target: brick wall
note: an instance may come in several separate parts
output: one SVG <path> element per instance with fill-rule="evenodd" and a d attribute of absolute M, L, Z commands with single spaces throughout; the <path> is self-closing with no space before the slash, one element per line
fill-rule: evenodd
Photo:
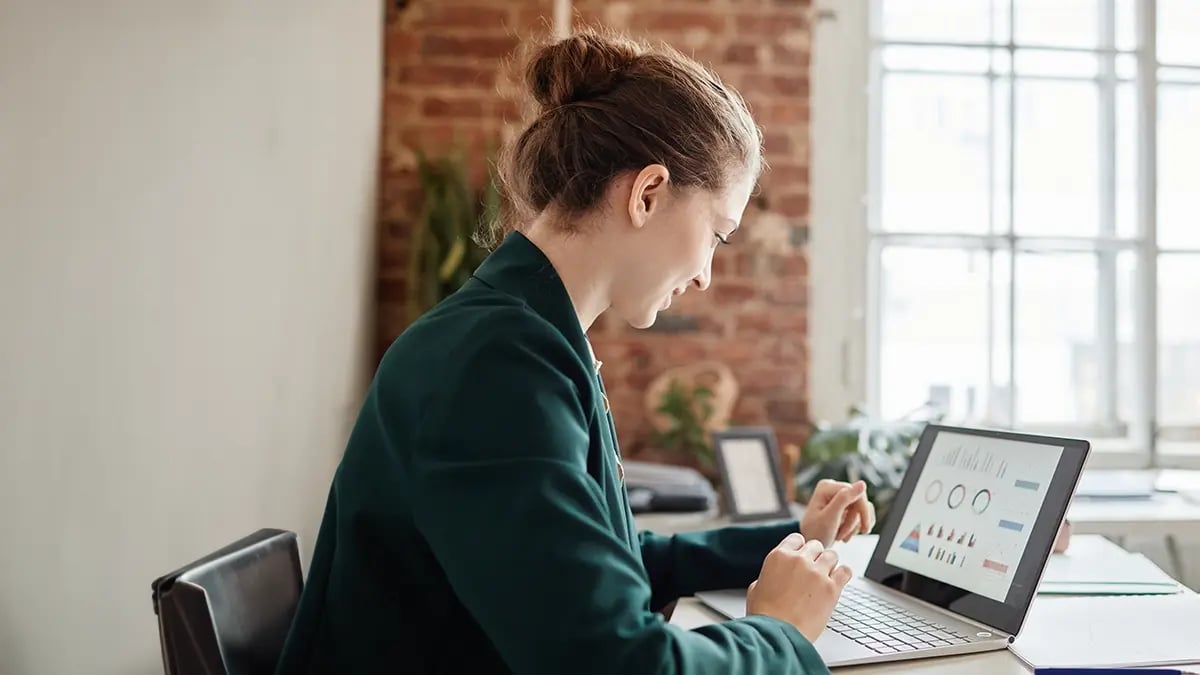
<path fill-rule="evenodd" d="M 803 440 L 808 417 L 807 374 L 808 223 L 810 2 L 793 0 L 664 0 L 651 4 L 621 0 L 573 0 L 578 22 L 608 25 L 642 37 L 662 39 L 708 63 L 743 94 L 764 131 L 769 170 L 761 184 L 761 202 L 751 202 L 734 247 L 721 247 L 714 263 L 714 281 L 709 293 L 687 293 L 651 331 L 635 331 L 603 317 L 590 333 L 601 360 L 623 447 L 635 453 L 647 432 L 642 391 L 651 379 L 667 368 L 704 359 L 722 360 L 734 370 L 741 389 L 735 422 L 773 425 L 783 442 Z M 406 228 L 420 203 L 412 170 L 412 147 L 443 148 L 457 132 L 464 143 L 480 152 L 489 138 L 503 138 L 520 119 L 521 94 L 504 59 L 526 35 L 548 32 L 553 0 L 411 0 L 405 10 L 388 9 L 383 155 L 381 159 L 380 336 L 382 347 L 402 330 Z"/>

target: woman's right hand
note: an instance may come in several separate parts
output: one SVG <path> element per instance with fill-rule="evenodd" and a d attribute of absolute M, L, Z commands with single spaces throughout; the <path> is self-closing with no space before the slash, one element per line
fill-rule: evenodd
<path fill-rule="evenodd" d="M 791 533 L 767 555 L 758 579 L 749 586 L 747 597 L 747 615 L 764 615 L 779 619 L 793 625 L 811 642 L 815 642 L 825 628 L 844 587 L 851 580 L 852 572 L 847 566 L 839 566 L 836 551 L 825 549 L 819 540 L 806 541 L 800 533 Z"/>

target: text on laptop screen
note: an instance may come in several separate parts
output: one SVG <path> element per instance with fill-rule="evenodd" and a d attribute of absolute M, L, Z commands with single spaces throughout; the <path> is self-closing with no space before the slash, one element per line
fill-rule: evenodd
<path fill-rule="evenodd" d="M 889 564 L 1004 603 L 1064 448 L 1012 440 L 944 432 L 938 433 L 885 560 Z"/>

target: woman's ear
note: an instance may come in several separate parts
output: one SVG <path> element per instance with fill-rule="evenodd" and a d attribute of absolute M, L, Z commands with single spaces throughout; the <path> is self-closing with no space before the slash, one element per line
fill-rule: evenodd
<path fill-rule="evenodd" d="M 638 173 L 633 182 L 628 205 L 630 220 L 635 228 L 641 228 L 655 211 L 661 208 L 665 197 L 670 178 L 669 170 L 661 164 L 654 164 L 644 168 Z"/>

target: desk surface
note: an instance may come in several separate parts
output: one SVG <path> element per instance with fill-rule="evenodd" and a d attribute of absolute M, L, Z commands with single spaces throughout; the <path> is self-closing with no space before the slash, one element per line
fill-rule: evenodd
<path fill-rule="evenodd" d="M 1072 524 L 1074 532 L 1121 536 L 1134 534 L 1152 536 L 1175 535 L 1185 539 L 1200 539 L 1200 504 L 1189 497 L 1180 494 L 1158 493 L 1149 499 L 1074 499 L 1067 515 Z"/>
<path fill-rule="evenodd" d="M 1113 536 L 1141 535 L 1158 537 L 1173 535 L 1183 540 L 1200 540 L 1200 502 L 1191 497 L 1172 493 L 1156 493 L 1152 498 L 1143 500 L 1111 499 L 1102 500 L 1077 498 L 1071 504 L 1067 517 L 1071 520 L 1074 533 Z M 710 529 L 730 524 L 730 519 L 715 512 L 695 513 L 649 513 L 636 515 L 636 527 L 665 534 Z M 793 515 L 798 519 L 802 516 L 804 506 L 792 504 Z"/>
<path fill-rule="evenodd" d="M 960 675 L 965 672 L 974 675 L 1028 675 L 1031 671 L 1021 660 L 1008 650 L 949 657 L 931 658 L 864 666 L 842 667 L 836 669 L 837 673 L 851 675 L 883 673 L 909 673 L 917 675 Z M 713 623 L 724 621 L 724 617 L 693 598 L 684 598 L 678 602 L 671 616 L 670 623 L 689 630 Z M 874 547 L 874 537 L 857 537 L 849 543 L 837 545 L 841 559 L 856 571 L 864 569 Z M 1057 599 L 1052 596 L 1040 596 L 1038 602 L 1052 602 Z M 1200 662 L 1183 668 L 1194 670 L 1200 669 Z"/>

